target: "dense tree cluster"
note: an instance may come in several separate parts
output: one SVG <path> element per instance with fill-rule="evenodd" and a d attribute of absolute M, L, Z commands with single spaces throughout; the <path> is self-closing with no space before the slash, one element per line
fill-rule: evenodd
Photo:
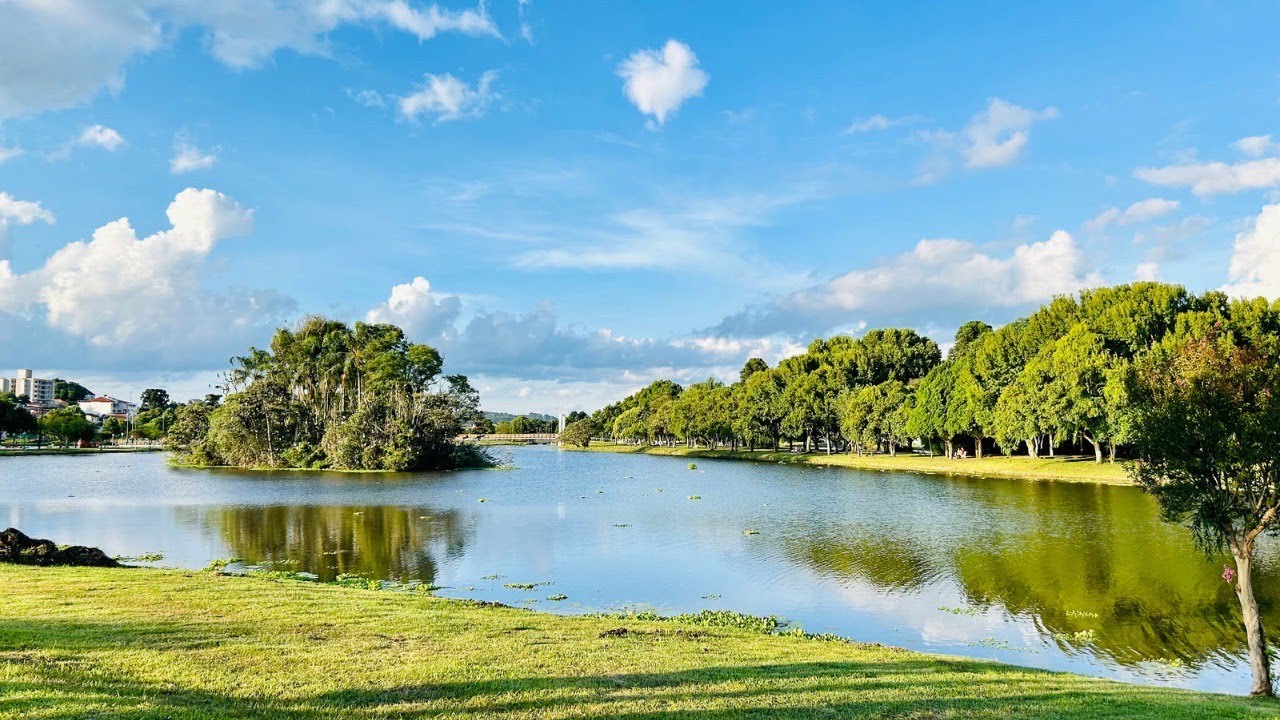
<path fill-rule="evenodd" d="M 960 327 L 945 360 L 934 342 L 908 329 L 873 330 L 858 339 L 840 336 L 813 342 L 804 353 L 769 368 L 756 357 L 747 362 L 737 381 L 729 386 L 712 379 L 686 388 L 663 380 L 592 414 L 601 435 L 629 442 L 738 447 L 776 447 L 783 441 L 807 450 L 893 453 L 913 445 L 950 454 L 962 449 L 979 457 L 996 449 L 1006 454 L 1051 455 L 1065 445 L 1087 447 L 1099 463 L 1131 443 L 1133 404 L 1125 382 L 1135 363 L 1160 343 L 1240 314 L 1275 313 L 1278 306 L 1230 301 L 1220 292 L 1193 295 L 1180 287 L 1150 282 L 1084 291 L 1077 297 L 1059 297 L 1028 316 L 997 329 L 976 320 Z"/>
<path fill-rule="evenodd" d="M 454 438 L 479 417 L 477 394 L 463 375 L 443 375 L 441 355 L 430 346 L 408 342 L 400 328 L 387 324 L 345 323 L 312 317 L 293 329 L 278 329 L 268 350 L 251 348 L 246 356 L 233 358 L 231 369 L 225 375 L 227 394 L 219 405 L 216 396 L 177 407 L 168 440 L 185 462 L 210 465 L 377 470 L 437 469 L 484 462 L 476 448 L 455 445 Z"/>

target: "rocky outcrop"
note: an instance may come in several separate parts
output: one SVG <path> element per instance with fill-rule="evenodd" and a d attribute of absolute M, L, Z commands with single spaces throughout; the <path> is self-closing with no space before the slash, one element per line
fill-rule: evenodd
<path fill-rule="evenodd" d="M 0 562 L 28 565 L 51 566 L 57 565 L 68 566 L 119 567 L 119 563 L 97 548 L 82 546 L 71 546 L 60 548 L 50 540 L 31 538 L 15 528 L 8 528 L 0 533 Z"/>

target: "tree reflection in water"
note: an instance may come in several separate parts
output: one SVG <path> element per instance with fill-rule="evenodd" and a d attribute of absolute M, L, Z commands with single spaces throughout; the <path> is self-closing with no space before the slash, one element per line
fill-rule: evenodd
<path fill-rule="evenodd" d="M 466 533 L 458 512 L 414 508 L 379 506 L 304 506 L 279 505 L 230 507 L 211 510 L 205 524 L 216 528 L 234 554 L 251 564 L 268 564 L 317 574 L 323 581 L 330 581 L 343 574 L 404 582 L 415 581 L 434 585 L 438 566 L 433 553 L 443 553 L 446 558 L 461 555 Z"/>
<path fill-rule="evenodd" d="M 1245 645 L 1236 599 L 1220 575 L 1224 558 L 1206 558 L 1196 550 L 1187 531 L 1160 521 L 1149 498 L 1129 489 L 1066 484 L 996 481 L 1001 485 L 983 486 L 986 481 L 971 481 L 999 510 L 975 523 L 985 528 L 971 533 L 932 534 L 912 522 L 877 521 L 873 524 L 855 523 L 818 534 L 788 533 L 784 551 L 787 556 L 830 578 L 865 581 L 890 594 L 910 594 L 936 583 L 954 584 L 977 608 L 995 607 L 1032 620 L 1046 639 L 1066 649 L 1092 653 L 1122 665 L 1175 660 L 1191 665 L 1240 656 Z M 1280 577 L 1275 562 L 1265 562 L 1257 581 L 1264 623 L 1279 624 Z"/>

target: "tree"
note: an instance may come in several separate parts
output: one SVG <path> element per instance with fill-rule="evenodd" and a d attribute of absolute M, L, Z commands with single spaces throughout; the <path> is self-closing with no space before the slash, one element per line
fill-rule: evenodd
<path fill-rule="evenodd" d="M 1265 633 L 1253 587 L 1253 562 L 1258 537 L 1275 531 L 1280 505 L 1280 364 L 1275 335 L 1249 343 L 1240 332 L 1223 331 L 1216 327 L 1199 336 L 1169 337 L 1143 358 L 1129 375 L 1129 394 L 1133 401 L 1129 432 L 1139 459 L 1129 470 L 1137 483 L 1156 498 L 1166 519 L 1188 525 L 1205 552 L 1228 549 L 1234 561 L 1234 570 L 1223 574 L 1237 595 L 1245 628 L 1252 679 L 1250 692 L 1254 695 L 1273 695 Z"/>
<path fill-rule="evenodd" d="M 588 447 L 592 436 L 596 434 L 597 429 L 590 419 L 581 419 L 567 425 L 559 437 L 561 443 L 578 447 Z"/>
<path fill-rule="evenodd" d="M 87 420 L 82 412 L 77 407 L 69 406 L 50 411 L 39 418 L 39 431 L 57 439 L 64 445 L 81 440 L 90 440 L 94 437 L 95 431 L 94 425 Z"/>
<path fill-rule="evenodd" d="M 60 378 L 54 378 L 54 398 L 69 403 L 74 403 L 91 397 L 92 393 L 85 387 L 75 382 L 64 380 Z"/>
<path fill-rule="evenodd" d="M 767 364 L 763 359 L 756 357 L 752 357 L 747 360 L 739 374 L 739 381 L 744 382 L 749 379 L 752 375 L 769 369 Z"/>
<path fill-rule="evenodd" d="M 141 411 L 162 409 L 168 405 L 170 401 L 169 395 L 166 390 L 155 388 L 148 388 L 141 393 Z"/>
<path fill-rule="evenodd" d="M 1070 434 L 1079 434 L 1094 447 L 1096 462 L 1102 463 L 1104 444 L 1112 440 L 1112 430 L 1106 392 L 1108 374 L 1117 361 L 1106 349 L 1103 337 L 1088 330 L 1084 325 L 1078 325 L 1045 350 L 1044 360 L 1047 365 L 1048 386 L 1046 392 L 1054 406 L 1050 413 L 1050 422 Z"/>
<path fill-rule="evenodd" d="M 0 434 L 7 435 L 13 435 L 38 432 L 38 425 L 35 416 L 19 403 L 17 398 L 10 394 L 0 394 Z"/>

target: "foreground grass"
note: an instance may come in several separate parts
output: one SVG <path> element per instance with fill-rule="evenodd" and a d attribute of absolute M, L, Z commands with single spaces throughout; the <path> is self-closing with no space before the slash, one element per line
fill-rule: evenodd
<path fill-rule="evenodd" d="M 569 448 L 565 449 L 718 459 L 743 460 L 789 464 L 803 464 L 883 471 L 904 471 L 978 476 L 1060 480 L 1114 484 L 1131 484 L 1121 463 L 1095 463 L 1092 457 L 1031 458 L 1024 456 L 1000 456 L 961 460 L 938 456 L 932 457 L 912 454 L 886 455 L 868 455 L 776 452 L 764 450 L 750 451 L 713 450 L 696 448 L 644 446 L 593 442 L 588 448 Z"/>
<path fill-rule="evenodd" d="M 617 618 L 564 617 L 409 594 L 360 590 L 286 580 L 142 569 L 2 568 L 0 580 L 8 590 L 0 609 L 0 716 L 7 718 L 266 718 L 303 719 L 399 717 L 467 718 L 782 719 L 823 717 L 966 718 L 1256 718 L 1277 716 L 1280 705 L 1241 698 L 1141 687 L 970 660 L 942 658 L 883 647 L 754 633 L 744 630 Z"/>

